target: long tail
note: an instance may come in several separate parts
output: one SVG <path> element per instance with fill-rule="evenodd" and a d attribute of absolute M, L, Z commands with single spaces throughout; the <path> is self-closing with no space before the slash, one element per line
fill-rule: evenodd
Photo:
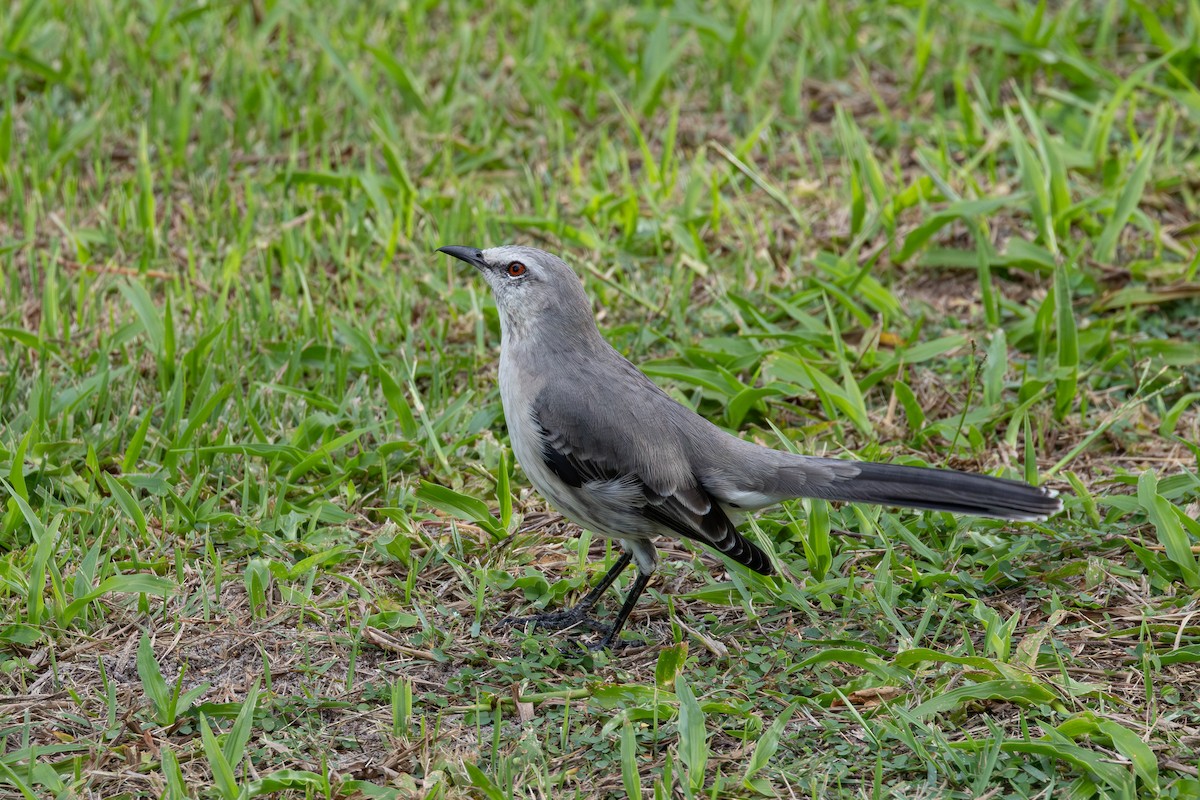
<path fill-rule="evenodd" d="M 843 466 L 837 479 L 812 487 L 813 491 L 804 493 L 828 499 L 943 511 L 1012 520 L 1043 520 L 1063 509 L 1055 490 L 1032 486 L 1023 482 L 957 471 L 868 462 L 840 462 L 853 464 L 858 474 L 848 475 Z"/>

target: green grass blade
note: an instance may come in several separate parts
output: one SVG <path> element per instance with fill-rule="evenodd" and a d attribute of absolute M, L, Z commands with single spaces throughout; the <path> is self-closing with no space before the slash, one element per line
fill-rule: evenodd
<path fill-rule="evenodd" d="M 252 684 L 225 741 L 222 751 L 226 761 L 231 765 L 236 766 L 241 762 L 246 744 L 249 740 L 253 725 L 253 718 L 259 693 L 259 689 L 257 679 Z"/>
<path fill-rule="evenodd" d="M 1056 385 L 1056 414 L 1062 419 L 1075 403 L 1078 383 L 1079 348 L 1078 337 L 1067 266 L 1061 263 L 1055 267 L 1054 280 L 1055 335 L 1057 353 L 1057 361 L 1055 377 Z"/>
<path fill-rule="evenodd" d="M 637 744 L 633 726 L 627 721 L 622 727 L 621 738 L 621 762 L 622 780 L 626 796 L 632 800 L 642 800 L 642 789 L 640 777 L 637 765 Z"/>
<path fill-rule="evenodd" d="M 203 750 L 214 779 L 216 789 L 224 800 L 238 800 L 242 794 L 236 779 L 233 768 L 225 756 L 222 748 L 208 721 L 206 715 L 200 714 L 200 726 Z"/>
<path fill-rule="evenodd" d="M 1123 184 L 1113 211 L 1100 235 L 1096 248 L 1096 259 L 1103 263 L 1111 263 L 1115 255 L 1117 244 L 1121 234 L 1142 198 L 1156 157 L 1158 146 L 1158 139 L 1152 139 L 1144 147 L 1128 178 Z"/>
<path fill-rule="evenodd" d="M 679 702 L 678 730 L 679 734 L 679 756 L 687 768 L 689 784 L 693 792 L 701 791 L 705 782 L 705 768 L 710 753 L 704 713 L 685 677 L 681 674 L 675 678 L 675 692 Z"/>
<path fill-rule="evenodd" d="M 1137 499 L 1139 504 L 1149 517 L 1154 527 L 1158 541 L 1163 547 L 1170 562 L 1177 568 L 1184 583 L 1190 589 L 1200 588 L 1200 563 L 1191 548 L 1191 542 L 1170 503 L 1158 491 L 1158 479 L 1153 470 L 1141 473 L 1137 483 Z"/>
<path fill-rule="evenodd" d="M 176 717 L 176 711 L 173 692 L 163 677 L 150 640 L 146 633 L 141 632 L 136 658 L 137 672 L 142 684 L 143 690 L 152 703 L 156 720 L 160 725 L 167 726 L 174 724 Z"/>

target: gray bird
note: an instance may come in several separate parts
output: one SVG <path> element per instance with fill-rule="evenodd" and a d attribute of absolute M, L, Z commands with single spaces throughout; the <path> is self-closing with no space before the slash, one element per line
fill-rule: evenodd
<path fill-rule="evenodd" d="M 567 518 L 596 533 L 619 540 L 624 552 L 590 593 L 571 610 L 511 620 L 556 629 L 591 624 L 587 614 L 632 559 L 638 572 L 616 620 L 595 646 L 611 648 L 657 565 L 653 536 L 683 537 L 702 543 L 759 574 L 774 573 L 766 553 L 739 533 L 730 517 L 800 497 L 938 510 L 1011 520 L 1042 520 L 1062 508 L 1057 492 L 1016 481 L 963 472 L 798 455 L 753 444 L 729 434 L 671 398 L 609 344 L 599 331 L 578 275 L 557 256 L 528 246 L 502 246 L 485 250 L 450 245 L 438 249 L 477 268 L 493 291 L 501 326 L 499 387 L 512 450 L 532 484 Z"/>

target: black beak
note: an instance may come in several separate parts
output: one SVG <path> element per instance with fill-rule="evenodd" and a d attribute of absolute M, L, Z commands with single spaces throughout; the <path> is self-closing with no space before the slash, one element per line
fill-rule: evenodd
<path fill-rule="evenodd" d="M 481 270 L 489 268 L 483 257 L 482 251 L 476 248 L 457 246 L 445 246 L 438 248 L 438 252 L 442 252 L 461 260 Z"/>

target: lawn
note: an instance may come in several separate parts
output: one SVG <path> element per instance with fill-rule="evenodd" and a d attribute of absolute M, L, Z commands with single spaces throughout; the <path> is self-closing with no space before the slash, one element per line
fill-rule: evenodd
<path fill-rule="evenodd" d="M 1200 1 L 781 2 L 378 3 L 19 0 L 0 9 L 0 797 L 813 798 L 1200 797 Z M 615 653 L 581 651 L 560 634 L 497 628 L 501 618 L 574 603 L 619 555 L 616 546 L 565 521 L 532 490 L 510 453 L 495 380 L 500 330 L 487 285 L 436 247 L 513 242 L 555 251 L 579 271 L 607 338 L 677 399 L 742 437 L 808 453 L 985 471 L 1060 488 L 1066 511 L 1039 524 L 796 500 L 743 526 L 785 568 L 778 578 L 755 576 L 687 543 L 663 541 L 662 563 Z M 622 594 L 612 590 L 600 613 L 611 620 Z"/>

